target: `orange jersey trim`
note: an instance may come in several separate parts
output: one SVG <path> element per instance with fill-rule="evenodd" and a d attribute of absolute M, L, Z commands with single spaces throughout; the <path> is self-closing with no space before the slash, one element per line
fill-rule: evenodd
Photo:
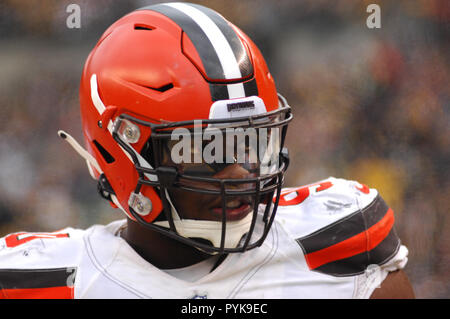
<path fill-rule="evenodd" d="M 74 299 L 74 291 L 73 287 L 50 287 L 48 288 L 38 288 L 16 289 L 4 289 L 0 290 L 0 299 Z"/>
<path fill-rule="evenodd" d="M 358 234 L 346 240 L 331 246 L 305 255 L 306 260 L 310 269 L 314 269 L 331 262 L 342 259 L 354 256 L 363 252 L 372 250 L 374 248 L 386 238 L 394 225 L 394 212 L 389 208 L 386 214 L 381 220 L 365 231 Z"/>

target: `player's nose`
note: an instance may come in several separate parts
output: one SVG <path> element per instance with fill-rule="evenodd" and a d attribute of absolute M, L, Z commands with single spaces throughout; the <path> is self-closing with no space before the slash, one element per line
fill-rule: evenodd
<path fill-rule="evenodd" d="M 225 179 L 242 179 L 249 178 L 250 176 L 250 172 L 240 165 L 238 164 L 232 164 L 226 166 L 220 171 L 213 176 L 214 178 Z"/>
<path fill-rule="evenodd" d="M 248 179 L 254 177 L 254 174 L 250 173 L 247 169 L 236 163 L 235 164 L 229 165 L 225 167 L 220 171 L 213 176 L 214 178 L 223 179 Z M 228 187 L 238 189 L 251 189 L 255 187 L 253 183 L 231 183 L 226 186 Z"/>

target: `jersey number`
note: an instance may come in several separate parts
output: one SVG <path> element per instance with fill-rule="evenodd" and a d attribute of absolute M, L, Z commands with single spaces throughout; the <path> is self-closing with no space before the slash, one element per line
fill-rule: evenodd
<path fill-rule="evenodd" d="M 296 205 L 302 203 L 306 198 L 312 194 L 325 190 L 333 186 L 332 182 L 327 181 L 327 182 L 318 183 L 301 187 L 296 189 L 292 189 L 285 192 L 280 195 L 279 205 L 286 206 L 292 205 Z"/>
<path fill-rule="evenodd" d="M 5 239 L 6 246 L 12 248 L 20 245 L 35 239 L 42 238 L 40 239 L 49 238 L 62 238 L 69 237 L 69 233 L 32 233 L 22 232 L 20 233 L 14 233 L 6 236 Z"/>

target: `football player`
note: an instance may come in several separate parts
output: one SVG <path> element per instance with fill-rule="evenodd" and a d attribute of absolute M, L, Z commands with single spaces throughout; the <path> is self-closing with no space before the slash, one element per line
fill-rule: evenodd
<path fill-rule="evenodd" d="M 99 194 L 127 217 L 107 225 L 95 225 L 86 230 L 67 228 L 51 233 L 12 233 L 0 240 L 0 298 L 369 298 L 413 298 L 411 286 L 402 270 L 407 262 L 408 251 L 397 236 L 394 227 L 394 214 L 377 191 L 357 182 L 331 177 L 310 185 L 295 188 L 281 189 L 289 160 L 284 141 L 292 113 L 287 101 L 278 93 L 262 54 L 247 35 L 215 11 L 200 5 L 185 3 L 164 3 L 141 8 L 121 18 L 106 30 L 88 57 L 83 70 L 80 87 L 81 118 L 85 142 L 85 149 L 65 131 L 58 132 L 86 161 L 91 176 L 98 181 Z"/>

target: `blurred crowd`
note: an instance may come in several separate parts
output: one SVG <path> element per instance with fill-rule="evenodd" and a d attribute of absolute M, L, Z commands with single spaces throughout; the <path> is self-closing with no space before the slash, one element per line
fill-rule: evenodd
<path fill-rule="evenodd" d="M 252 37 L 265 56 L 278 88 L 293 108 L 295 118 L 289 128 L 287 140 L 292 161 L 287 175 L 286 186 L 307 184 L 331 176 L 356 180 L 377 189 L 395 211 L 397 232 L 410 251 L 407 271 L 418 298 L 450 298 L 450 180 L 449 176 L 450 160 L 450 59 L 450 2 L 446 0 L 360 1 L 290 0 L 218 0 L 214 1 L 193 1 L 216 9 Z M 158 1 L 130 0 L 123 1 L 103 0 L 96 1 L 80 0 L 1 0 L 0 9 L 0 236 L 16 231 L 53 231 L 67 226 L 85 228 L 95 223 L 106 223 L 124 216 L 96 194 L 96 182 L 89 177 L 85 162 L 55 134 L 61 128 L 82 140 L 78 101 L 79 80 L 85 59 L 101 34 L 116 19 L 135 9 Z M 370 3 L 377 3 L 381 9 L 381 29 L 369 29 L 365 23 L 369 13 L 365 10 Z M 81 29 L 68 29 L 66 7 L 73 2 L 81 7 Z"/>

